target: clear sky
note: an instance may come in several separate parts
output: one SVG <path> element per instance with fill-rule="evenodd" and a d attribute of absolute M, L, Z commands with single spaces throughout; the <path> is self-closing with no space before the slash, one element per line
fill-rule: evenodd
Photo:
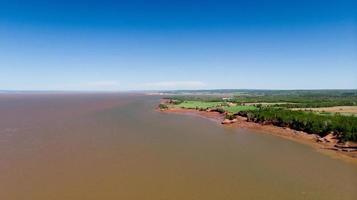
<path fill-rule="evenodd" d="M 322 0 L 276 1 L 272 0 L 260 1 L 195 0 L 160 1 L 140 0 L 116 1 L 36 1 L 0 0 L 0 90 L 131 90 L 154 89 L 199 89 L 222 88 L 269 89 L 298 89 L 357 88 L 357 3 L 353 0 Z"/>

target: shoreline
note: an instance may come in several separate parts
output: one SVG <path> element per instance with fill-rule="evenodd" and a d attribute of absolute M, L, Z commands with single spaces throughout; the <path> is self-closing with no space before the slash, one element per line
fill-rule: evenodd
<path fill-rule="evenodd" d="M 247 121 L 245 117 L 238 116 L 234 122 L 230 123 L 222 123 L 224 120 L 224 115 L 217 112 L 200 111 L 195 109 L 175 108 L 170 108 L 168 109 L 157 109 L 159 112 L 171 114 L 175 114 L 188 115 L 200 117 L 207 119 L 226 127 L 236 128 L 243 129 L 249 129 L 264 134 L 268 134 L 280 137 L 303 144 L 308 145 L 313 148 L 319 152 L 329 156 L 333 158 L 341 159 L 345 161 L 350 162 L 357 164 L 357 151 L 343 151 L 343 148 L 336 148 L 337 140 L 333 138 L 328 138 L 328 140 L 323 142 L 321 141 L 319 142 L 318 136 L 314 134 L 309 134 L 302 131 L 298 131 L 288 128 L 276 126 L 269 124 L 263 124 L 252 122 Z"/>

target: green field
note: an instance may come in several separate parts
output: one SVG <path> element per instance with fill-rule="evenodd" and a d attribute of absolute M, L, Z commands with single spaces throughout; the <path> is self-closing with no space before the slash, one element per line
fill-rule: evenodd
<path fill-rule="evenodd" d="M 179 104 L 173 106 L 175 107 L 191 109 L 205 109 L 219 107 L 224 102 L 213 102 L 195 101 L 185 101 Z"/>
<path fill-rule="evenodd" d="M 226 106 L 222 107 L 224 110 L 230 113 L 234 114 L 240 111 L 255 110 L 258 108 L 256 107 L 251 105 L 247 106 L 244 106 L 238 105 L 236 106 Z"/>
<path fill-rule="evenodd" d="M 257 109 L 256 107 L 251 105 L 245 106 L 241 105 L 229 106 L 225 105 L 225 102 L 214 102 L 196 101 L 185 101 L 183 102 L 172 106 L 174 106 L 174 107 L 190 109 L 200 109 L 217 108 L 221 108 L 228 112 L 233 114 L 238 112 L 240 111 L 253 110 Z"/>

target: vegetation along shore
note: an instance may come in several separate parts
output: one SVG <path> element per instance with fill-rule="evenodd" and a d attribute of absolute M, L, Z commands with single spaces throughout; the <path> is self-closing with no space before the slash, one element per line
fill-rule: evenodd
<path fill-rule="evenodd" d="M 233 127 L 256 129 L 286 138 L 309 144 L 317 148 L 333 152 L 337 155 L 346 156 L 356 162 L 357 158 L 357 90 L 324 90 L 298 91 L 230 90 L 219 90 L 217 91 L 178 91 L 175 93 L 166 93 L 168 96 L 162 99 L 158 107 L 162 112 L 191 114 L 215 120 L 225 125 Z"/>

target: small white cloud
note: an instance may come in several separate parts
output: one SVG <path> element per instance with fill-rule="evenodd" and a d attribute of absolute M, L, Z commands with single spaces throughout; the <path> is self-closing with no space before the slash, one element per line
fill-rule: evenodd
<path fill-rule="evenodd" d="M 206 85 L 206 84 L 200 81 L 165 81 L 163 82 L 159 82 L 147 83 L 143 84 L 143 87 L 146 89 L 160 90 L 165 89 L 201 89 L 205 87 Z"/>

